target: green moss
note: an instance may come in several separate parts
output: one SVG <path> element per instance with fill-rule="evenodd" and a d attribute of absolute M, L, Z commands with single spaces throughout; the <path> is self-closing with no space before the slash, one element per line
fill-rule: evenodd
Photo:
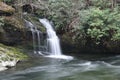
<path fill-rule="evenodd" d="M 0 44 L 0 55 L 5 54 L 7 57 L 1 60 L 6 60 L 6 58 L 8 58 L 12 60 L 14 59 L 19 60 L 19 61 L 24 60 L 28 58 L 26 54 L 25 56 L 24 52 L 23 54 L 21 50 L 20 52 L 20 49 L 12 47 L 6 46 L 2 44 Z"/>

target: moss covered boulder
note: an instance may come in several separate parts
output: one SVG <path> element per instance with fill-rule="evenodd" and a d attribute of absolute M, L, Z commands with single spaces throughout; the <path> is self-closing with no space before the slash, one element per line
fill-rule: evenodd
<path fill-rule="evenodd" d="M 15 66 L 18 61 L 21 61 L 27 58 L 28 57 L 21 52 L 20 51 L 20 50 L 16 48 L 10 47 L 0 44 L 0 71 L 7 69 L 9 68 L 7 67 L 11 67 Z"/>

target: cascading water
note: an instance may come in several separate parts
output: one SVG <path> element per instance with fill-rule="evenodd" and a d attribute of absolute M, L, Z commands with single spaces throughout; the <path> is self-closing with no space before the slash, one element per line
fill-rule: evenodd
<path fill-rule="evenodd" d="M 46 27 L 47 31 L 48 38 L 47 39 L 47 47 L 50 54 L 55 55 L 61 55 L 61 51 L 59 41 L 59 39 L 56 34 L 54 30 L 50 24 L 46 19 L 41 19 L 40 22 L 41 20 L 41 24 L 42 22 L 45 27 Z"/>
<path fill-rule="evenodd" d="M 35 26 L 30 22 L 26 20 L 25 21 L 26 25 L 25 23 L 26 27 L 30 28 L 30 29 L 32 33 L 33 43 L 34 53 L 37 53 L 42 54 L 41 51 L 40 47 L 41 45 L 41 34 L 42 34 L 40 30 L 38 30 L 36 26 Z"/>
<path fill-rule="evenodd" d="M 39 19 L 39 20 L 47 30 L 47 36 L 48 34 L 47 41 L 47 47 L 49 55 L 49 56 L 46 57 L 50 57 L 56 58 L 67 59 L 71 59 L 74 57 L 63 55 L 62 54 L 60 46 L 60 44 L 58 36 L 57 37 L 56 33 L 53 28 L 49 21 L 46 19 Z"/>

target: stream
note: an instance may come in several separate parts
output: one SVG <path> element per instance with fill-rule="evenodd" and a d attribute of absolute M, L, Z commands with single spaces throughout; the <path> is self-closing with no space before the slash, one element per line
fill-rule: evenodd
<path fill-rule="evenodd" d="M 90 55 L 83 55 L 75 57 L 74 58 L 73 60 L 69 60 L 57 59 L 49 58 L 41 56 L 37 57 L 39 56 L 34 57 L 31 59 L 27 61 L 19 63 L 17 66 L 10 69 L 2 72 L 1 74 L 0 72 L 0 80 L 120 80 L 120 56 L 107 56 L 103 55 L 102 57 L 98 55 L 94 57 Z"/>

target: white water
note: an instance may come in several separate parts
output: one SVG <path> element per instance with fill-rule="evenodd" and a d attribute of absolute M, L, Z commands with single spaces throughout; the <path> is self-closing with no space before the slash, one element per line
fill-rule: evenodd
<path fill-rule="evenodd" d="M 41 32 L 36 28 L 38 27 L 35 26 L 30 22 L 26 20 L 25 19 L 26 27 L 30 28 L 30 29 L 32 33 L 33 43 L 34 53 L 37 53 L 42 54 L 40 50 L 41 43 L 40 42 L 41 38 L 40 40 L 41 36 Z"/>
<path fill-rule="evenodd" d="M 62 54 L 60 46 L 60 42 L 58 36 L 57 37 L 56 33 L 53 28 L 49 21 L 46 19 L 39 19 L 39 20 L 47 30 L 47 36 L 48 34 L 47 41 L 47 47 L 49 54 L 50 55 L 46 57 L 50 57 L 54 58 L 67 59 L 72 59 L 74 58 L 70 56 L 62 55 Z"/>

